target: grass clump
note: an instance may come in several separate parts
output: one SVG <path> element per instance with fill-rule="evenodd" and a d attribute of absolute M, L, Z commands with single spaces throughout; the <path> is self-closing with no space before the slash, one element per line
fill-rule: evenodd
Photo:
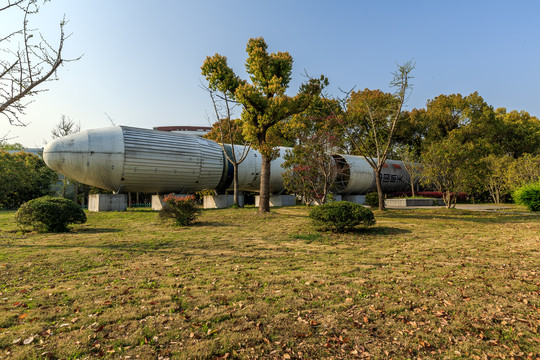
<path fill-rule="evenodd" d="M 335 232 L 347 232 L 360 225 L 367 226 L 375 225 L 375 219 L 372 211 L 366 208 L 361 205 L 345 201 L 339 201 L 325 204 L 312 209 L 309 215 L 315 226 L 322 230 L 329 230 Z"/>
<path fill-rule="evenodd" d="M 540 181 L 528 184 L 527 184 L 516 190 L 513 194 L 514 201 L 519 205 L 525 205 L 529 210 L 534 211 L 540 211 Z"/>
<path fill-rule="evenodd" d="M 23 226 L 29 226 L 39 232 L 64 232 L 69 231 L 67 225 L 77 223 L 85 223 L 87 219 L 85 214 L 81 207 L 71 200 L 63 198 L 48 196 L 31 200 L 23 204 L 16 213 L 15 218 L 17 223 Z"/>

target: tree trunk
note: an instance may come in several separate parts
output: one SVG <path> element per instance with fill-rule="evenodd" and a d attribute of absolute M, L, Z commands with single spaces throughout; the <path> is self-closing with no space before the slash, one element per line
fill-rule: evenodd
<path fill-rule="evenodd" d="M 444 201 L 447 209 L 450 209 L 452 205 L 452 195 L 450 191 L 446 191 L 443 196 Z"/>
<path fill-rule="evenodd" d="M 79 187 L 79 183 L 75 181 L 73 185 L 73 201 L 77 203 L 79 203 L 78 199 Z"/>
<path fill-rule="evenodd" d="M 379 168 L 375 168 L 377 169 L 374 169 L 375 173 L 377 191 L 379 200 L 379 210 L 385 210 L 384 195 L 382 187 L 381 178 L 381 171 Z"/>
<path fill-rule="evenodd" d="M 239 198 L 238 179 L 238 167 L 239 163 L 233 162 L 233 178 L 234 176 L 233 183 L 233 192 L 234 204 L 239 207 L 243 207 L 243 203 L 241 204 L 240 205 Z"/>
<path fill-rule="evenodd" d="M 413 178 L 412 176 L 410 177 L 411 183 L 412 197 L 416 196 L 415 195 L 415 183 Z"/>
<path fill-rule="evenodd" d="M 66 192 L 67 183 L 67 179 L 66 176 L 64 176 L 62 182 L 62 193 L 61 191 L 62 198 L 65 198 Z"/>
<path fill-rule="evenodd" d="M 262 161 L 261 168 L 260 190 L 259 207 L 259 212 L 263 213 L 270 211 L 269 198 L 270 200 L 270 164 L 271 160 L 266 156 L 261 154 Z"/>

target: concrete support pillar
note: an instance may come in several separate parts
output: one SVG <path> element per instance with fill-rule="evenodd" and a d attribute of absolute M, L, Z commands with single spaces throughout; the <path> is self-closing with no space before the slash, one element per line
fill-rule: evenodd
<path fill-rule="evenodd" d="M 294 206 L 296 205 L 296 196 L 294 195 L 271 195 L 270 198 L 270 206 L 273 207 Z M 255 199 L 255 207 L 259 206 L 259 204 L 260 196 L 256 196 Z"/>
<path fill-rule="evenodd" d="M 203 199 L 203 205 L 204 209 L 215 209 L 228 208 L 234 204 L 234 195 L 205 195 Z M 244 199 L 243 195 L 238 195 L 239 206 L 244 206 Z"/>
<path fill-rule="evenodd" d="M 163 200 L 166 195 L 152 195 L 152 210 L 156 210 L 158 211 L 162 209 L 164 204 L 165 204 Z M 190 196 L 187 194 L 173 194 L 176 196 L 180 197 L 185 196 Z"/>
<path fill-rule="evenodd" d="M 116 211 L 126 211 L 127 207 L 127 194 L 90 194 L 88 204 L 88 210 L 93 212 Z"/>
<path fill-rule="evenodd" d="M 347 195 L 342 197 L 343 200 L 363 205 L 365 204 L 365 195 Z"/>

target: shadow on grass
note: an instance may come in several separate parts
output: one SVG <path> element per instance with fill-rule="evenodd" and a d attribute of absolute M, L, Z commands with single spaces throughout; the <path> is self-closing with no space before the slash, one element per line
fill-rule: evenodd
<path fill-rule="evenodd" d="M 90 234 L 94 234 L 113 233 L 117 233 L 122 231 L 121 229 L 107 228 L 81 228 L 71 232 Z"/>
<path fill-rule="evenodd" d="M 383 214 L 378 214 L 381 218 L 396 219 L 434 220 L 448 220 L 465 221 L 477 223 L 510 223 L 526 221 L 530 221 L 532 217 L 528 214 L 506 214 L 484 211 L 475 211 L 456 209 L 437 209 L 437 211 L 429 211 L 414 209 L 407 210 L 400 210 L 388 211 Z"/>
<path fill-rule="evenodd" d="M 207 227 L 205 226 L 212 227 L 237 227 L 241 225 L 239 225 L 231 222 L 229 223 L 225 222 L 209 221 L 197 221 L 189 225 L 189 227 Z"/>
<path fill-rule="evenodd" d="M 170 249 L 179 247 L 176 241 L 168 240 L 161 240 L 159 241 L 143 241 L 135 243 L 111 242 L 95 244 L 82 243 L 74 244 L 0 244 L 0 248 L 4 247 L 26 249 L 67 249 L 78 248 L 93 249 L 112 250 L 130 253 L 146 253 L 149 251 L 170 253 Z"/>
<path fill-rule="evenodd" d="M 394 235 L 411 233 L 412 231 L 405 229 L 393 227 L 379 226 L 375 226 L 371 227 L 362 227 L 354 229 L 348 232 L 352 234 L 365 235 Z"/>

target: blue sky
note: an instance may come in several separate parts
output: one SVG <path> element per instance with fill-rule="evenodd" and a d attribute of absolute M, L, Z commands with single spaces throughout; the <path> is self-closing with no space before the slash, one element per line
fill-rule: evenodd
<path fill-rule="evenodd" d="M 330 81 L 329 94 L 340 95 L 339 90 L 377 88 L 387 91 L 395 66 L 413 58 L 416 63 L 414 87 L 407 105 L 408 109 L 424 107 L 427 100 L 442 94 L 478 92 L 492 106 L 526 111 L 540 118 L 540 21 L 540 1 L 294 1 L 197 1 L 53 0 L 44 5 L 32 22 L 53 44 L 57 38 L 59 23 L 64 13 L 69 22 L 65 30 L 73 35 L 65 43 L 66 58 L 84 55 L 79 61 L 66 64 L 59 72 L 60 81 L 48 84 L 49 91 L 36 96 L 22 120 L 30 124 L 25 127 L 13 127 L 1 118 L 0 135 L 10 132 L 11 141 L 31 147 L 40 146 L 50 139 L 51 130 L 63 114 L 81 123 L 83 129 L 111 126 L 105 112 L 118 124 L 148 128 L 171 125 L 207 125 L 213 111 L 208 95 L 201 87 L 200 67 L 206 56 L 219 53 L 228 57 L 229 65 L 244 78 L 245 46 L 250 37 L 264 37 L 271 52 L 287 51 L 295 58 L 290 95 L 296 92 L 307 71 L 311 76 L 326 75 Z M 0 17 L 0 35 L 14 27 L 18 19 Z"/>

